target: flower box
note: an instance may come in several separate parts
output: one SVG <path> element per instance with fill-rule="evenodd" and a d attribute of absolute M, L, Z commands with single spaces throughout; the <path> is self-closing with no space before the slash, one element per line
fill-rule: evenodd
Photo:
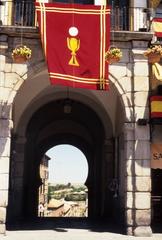
<path fill-rule="evenodd" d="M 31 49 L 25 46 L 19 46 L 15 48 L 12 52 L 12 57 L 15 63 L 24 63 L 31 58 L 31 53 L 32 53 Z"/>
<path fill-rule="evenodd" d="M 154 64 L 154 63 L 158 63 L 162 57 L 162 49 L 161 45 L 154 45 L 150 46 L 147 50 L 147 51 L 144 52 L 144 56 L 147 57 L 148 57 L 148 62 Z"/>
<path fill-rule="evenodd" d="M 105 54 L 105 58 L 106 62 L 109 62 L 107 63 L 111 64 L 119 62 L 122 56 L 122 53 L 120 49 L 115 47 L 111 47 Z"/>
<path fill-rule="evenodd" d="M 14 55 L 13 58 L 14 62 L 17 63 L 23 63 L 27 61 L 28 59 L 27 60 L 26 56 L 18 55 Z"/>
<path fill-rule="evenodd" d="M 154 64 L 154 63 L 158 63 L 160 61 L 161 57 L 161 55 L 159 54 L 154 53 L 150 53 L 148 56 L 148 62 Z"/>

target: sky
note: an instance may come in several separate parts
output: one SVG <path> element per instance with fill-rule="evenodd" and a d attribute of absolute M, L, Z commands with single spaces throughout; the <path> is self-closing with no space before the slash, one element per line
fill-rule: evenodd
<path fill-rule="evenodd" d="M 49 182 L 52 183 L 62 183 L 66 184 L 70 182 L 71 183 L 85 183 L 87 177 L 88 171 L 88 166 L 87 161 L 83 153 L 77 148 L 71 145 L 57 145 L 46 152 L 46 154 L 52 159 L 50 160 L 49 161 Z"/>

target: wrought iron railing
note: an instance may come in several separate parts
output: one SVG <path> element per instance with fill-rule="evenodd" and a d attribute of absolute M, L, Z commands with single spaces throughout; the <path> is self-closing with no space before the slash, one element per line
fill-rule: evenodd
<path fill-rule="evenodd" d="M 144 8 L 139 8 L 133 7 L 135 8 L 125 7 L 113 7 L 115 8 L 111 9 L 111 30 L 118 31 L 149 31 L 150 27 L 150 19 L 149 8 L 148 10 Z"/>
<path fill-rule="evenodd" d="M 28 26 L 35 27 L 36 23 L 35 18 L 35 12 L 34 1 L 28 0 L 30 1 L 20 1 L 22 0 L 8 1 L 0 0 L 0 25 L 7 26 Z M 150 23 L 149 18 L 149 11 L 146 10 L 148 9 L 140 8 L 118 7 L 113 7 L 111 10 L 111 30 L 118 31 L 148 31 Z"/>
<path fill-rule="evenodd" d="M 35 12 L 34 1 L 16 1 L 18 0 L 12 1 L 6 1 L 0 0 L 0 25 L 9 26 L 35 26 Z"/>

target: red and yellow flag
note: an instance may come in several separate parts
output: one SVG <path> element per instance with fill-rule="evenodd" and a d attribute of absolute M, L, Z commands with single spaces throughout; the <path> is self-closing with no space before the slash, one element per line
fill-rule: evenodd
<path fill-rule="evenodd" d="M 155 33 L 155 36 L 160 37 L 162 37 L 162 18 L 154 18 L 152 21 L 152 28 Z"/>
<path fill-rule="evenodd" d="M 151 118 L 162 118 L 162 96 L 152 96 L 150 97 L 151 111 Z"/>
<path fill-rule="evenodd" d="M 110 9 L 106 6 L 102 6 L 73 4 L 45 3 L 36 2 L 36 11 L 38 19 L 38 24 L 40 29 L 42 42 L 48 66 L 49 75 L 51 84 L 59 84 L 67 86 L 92 89 L 97 90 L 108 90 L 108 65 L 105 61 L 105 51 L 109 48 L 110 36 Z"/>

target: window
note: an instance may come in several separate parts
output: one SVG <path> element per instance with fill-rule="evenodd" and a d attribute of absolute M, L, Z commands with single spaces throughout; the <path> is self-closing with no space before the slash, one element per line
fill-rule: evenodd
<path fill-rule="evenodd" d="M 15 0 L 14 2 L 13 19 L 13 25 L 30 26 L 34 26 L 35 22 L 35 14 L 34 1 L 30 0 L 31 1 L 24 0 L 26 1 Z"/>
<path fill-rule="evenodd" d="M 108 1 L 110 5 L 115 6 L 121 7 L 128 6 L 129 5 L 129 1 L 127 0 L 110 0 Z"/>
<path fill-rule="evenodd" d="M 129 1 L 127 0 L 110 0 L 109 3 L 112 7 L 111 14 L 111 26 L 113 30 L 128 30 L 128 23 L 129 7 Z"/>

